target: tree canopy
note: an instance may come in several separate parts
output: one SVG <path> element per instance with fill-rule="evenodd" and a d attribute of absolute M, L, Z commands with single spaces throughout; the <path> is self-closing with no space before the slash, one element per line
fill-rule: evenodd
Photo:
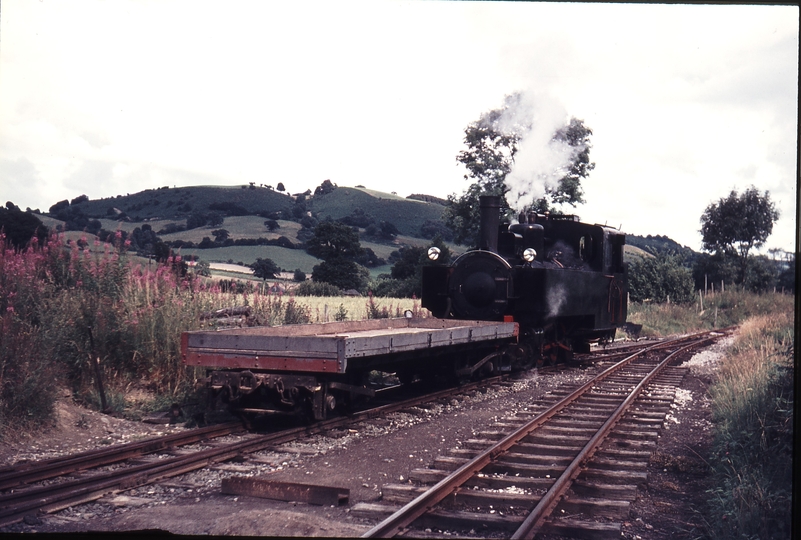
<path fill-rule="evenodd" d="M 637 302 L 648 300 L 660 303 L 665 302 L 669 297 L 672 302 L 681 303 L 692 301 L 694 297 L 694 284 L 690 270 L 682 266 L 678 257 L 665 254 L 656 254 L 658 255 L 641 257 L 630 263 L 628 270 L 628 276 L 630 299 Z"/>
<path fill-rule="evenodd" d="M 274 279 L 281 270 L 275 262 L 268 258 L 257 258 L 255 262 L 248 266 L 253 270 L 256 277 L 266 280 L 267 279 Z"/>
<path fill-rule="evenodd" d="M 457 153 L 456 160 L 467 168 L 468 173 L 463 177 L 473 182 L 461 196 L 452 195 L 448 197 L 449 205 L 444 212 L 444 221 L 454 232 L 454 240 L 460 244 L 476 244 L 479 232 L 479 208 L 478 199 L 480 195 L 498 195 L 502 197 L 502 206 L 507 209 L 508 217 L 513 217 L 506 196 L 510 189 L 507 183 L 507 177 L 512 171 L 521 143 L 534 127 L 530 115 L 519 113 L 526 108 L 525 97 L 519 92 L 506 96 L 503 107 L 485 112 L 478 120 L 469 124 L 465 130 L 464 142 L 467 148 Z M 581 180 L 587 177 L 595 165 L 589 160 L 591 129 L 585 126 L 582 120 L 571 118 L 566 125 L 557 129 L 551 137 L 551 143 L 563 143 L 571 148 L 569 161 L 562 176 L 553 184 L 545 183 L 544 194 L 528 208 L 518 208 L 517 211 L 560 212 L 553 205 L 569 204 L 573 206 L 584 202 Z"/>
<path fill-rule="evenodd" d="M 49 231 L 43 224 L 40 219 L 30 213 L 21 211 L 16 205 L 9 201 L 4 208 L 0 207 L 0 232 L 4 233 L 6 237 L 6 241 L 12 244 L 17 249 L 23 249 L 35 235 L 40 243 L 44 241 Z"/>
<path fill-rule="evenodd" d="M 336 258 L 343 258 L 352 259 L 362 252 L 358 232 L 351 227 L 342 223 L 331 221 L 325 221 L 318 224 L 314 229 L 314 234 L 306 243 L 308 253 L 324 260 L 330 260 Z"/>
<path fill-rule="evenodd" d="M 700 219 L 704 250 L 735 259 L 739 268 L 739 283 L 743 283 L 746 276 L 749 252 L 753 249 L 761 247 L 772 232 L 773 225 L 780 215 L 770 197 L 768 190 L 761 194 L 753 185 L 742 194 L 738 194 L 736 190 L 732 190 L 728 196 L 708 205 Z"/>

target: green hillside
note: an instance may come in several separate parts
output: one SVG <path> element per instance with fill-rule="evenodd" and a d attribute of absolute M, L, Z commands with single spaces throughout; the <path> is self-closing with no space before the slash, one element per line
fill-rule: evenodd
<path fill-rule="evenodd" d="M 329 217 L 335 220 L 352 215 L 355 210 L 360 209 L 374 218 L 377 222 L 386 221 L 395 225 L 402 235 L 420 237 L 420 228 L 426 220 L 441 220 L 443 207 L 440 205 L 402 198 L 397 196 L 366 189 L 339 187 L 327 194 L 314 196 L 310 199 L 311 209 L 318 219 Z"/>
<path fill-rule="evenodd" d="M 113 218 L 116 213 L 115 209 L 125 213 L 134 221 L 148 219 L 185 220 L 192 212 L 209 212 L 212 204 L 219 203 L 228 203 L 242 208 L 246 214 L 256 214 L 268 212 L 290 212 L 294 202 L 290 196 L 267 188 L 247 185 L 247 186 L 202 186 L 171 188 L 165 187 L 109 198 L 83 201 L 73 205 L 90 218 Z"/>
<path fill-rule="evenodd" d="M 214 239 L 213 230 L 222 229 L 227 230 L 233 239 L 253 238 L 263 238 L 274 239 L 284 235 L 294 242 L 298 241 L 296 237 L 301 225 L 295 222 L 282 220 L 278 220 L 279 228 L 271 233 L 264 224 L 265 218 L 258 216 L 248 215 L 250 216 L 229 216 L 224 218 L 223 224 L 216 226 L 204 226 L 179 232 L 158 234 L 160 238 L 166 242 L 177 240 L 191 241 L 199 244 L 205 236 Z M 130 222 L 120 222 L 108 219 L 99 219 L 100 223 L 104 229 L 111 231 L 119 229 L 129 232 L 133 231 L 136 227 L 141 227 L 144 223 Z M 147 223 L 156 233 L 171 224 L 184 225 L 185 221 L 166 219 L 159 220 L 148 220 Z"/>

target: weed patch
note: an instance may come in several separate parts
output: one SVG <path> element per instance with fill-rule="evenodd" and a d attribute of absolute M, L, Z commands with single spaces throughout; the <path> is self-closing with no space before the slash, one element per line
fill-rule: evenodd
<path fill-rule="evenodd" d="M 715 538 L 789 538 L 791 510 L 793 377 L 792 348 L 794 337 L 794 322 L 792 309 L 767 315 L 756 316 L 743 323 L 739 335 L 721 366 L 718 381 L 710 390 L 713 406 L 715 425 L 714 451 L 711 461 L 715 487 L 709 494 L 713 517 L 710 521 L 710 537 Z"/>

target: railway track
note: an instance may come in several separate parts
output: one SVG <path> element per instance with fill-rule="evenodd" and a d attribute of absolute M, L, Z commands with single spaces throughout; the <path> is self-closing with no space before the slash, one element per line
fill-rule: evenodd
<path fill-rule="evenodd" d="M 479 387 L 496 383 L 506 378 L 502 376 L 410 398 L 309 425 L 265 434 L 249 433 L 239 436 L 235 442 L 220 443 L 212 440 L 244 431 L 242 424 L 237 422 L 203 428 L 127 444 L 113 446 L 65 457 L 17 464 L 0 468 L 0 528 L 21 521 L 27 516 L 53 512 L 99 499 L 106 495 L 153 483 L 208 466 L 268 449 L 300 438 L 351 425 L 396 411 L 474 391 Z"/>
<path fill-rule="evenodd" d="M 587 538 L 619 538 L 630 501 L 635 498 L 637 486 L 645 481 L 649 456 L 685 371 L 670 365 L 680 355 L 721 337 L 722 333 L 707 332 L 673 340 L 667 340 L 632 353 L 572 392 L 552 393 L 549 401 L 538 403 L 489 429 L 448 455 L 437 458 L 431 468 L 413 470 L 410 477 L 419 483 L 383 485 L 384 504 L 356 504 L 352 514 L 380 520 L 364 537 L 390 537 L 427 529 L 463 531 L 468 535 L 532 538 L 540 533 Z"/>

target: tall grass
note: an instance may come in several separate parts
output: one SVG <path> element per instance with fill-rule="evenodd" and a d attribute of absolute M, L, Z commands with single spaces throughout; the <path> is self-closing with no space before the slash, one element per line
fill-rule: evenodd
<path fill-rule="evenodd" d="M 628 309 L 628 321 L 643 325 L 641 336 L 662 336 L 727 327 L 741 323 L 750 317 L 769 314 L 778 311 L 793 310 L 794 296 L 778 293 L 759 294 L 738 290 L 728 290 L 724 292 L 706 295 L 703 299 L 703 310 L 700 300 L 696 299 L 695 303 L 683 304 L 630 303 Z"/>
<path fill-rule="evenodd" d="M 793 416 L 793 363 L 794 319 L 792 309 L 785 309 L 768 315 L 755 316 L 744 323 L 720 370 L 718 382 L 710 389 L 715 421 L 715 437 L 712 463 L 715 488 L 711 490 L 710 534 L 714 539 L 790 538 Z"/>
<path fill-rule="evenodd" d="M 711 294 L 693 304 L 629 304 L 629 321 L 643 324 L 642 334 L 659 336 L 740 325 L 738 336 L 721 364 L 716 383 L 709 389 L 714 419 L 714 441 L 711 458 L 713 487 L 709 492 L 708 535 L 714 539 L 759 539 L 790 538 L 793 417 L 794 296 L 782 294 L 756 294 L 734 289 L 721 293 Z"/>

